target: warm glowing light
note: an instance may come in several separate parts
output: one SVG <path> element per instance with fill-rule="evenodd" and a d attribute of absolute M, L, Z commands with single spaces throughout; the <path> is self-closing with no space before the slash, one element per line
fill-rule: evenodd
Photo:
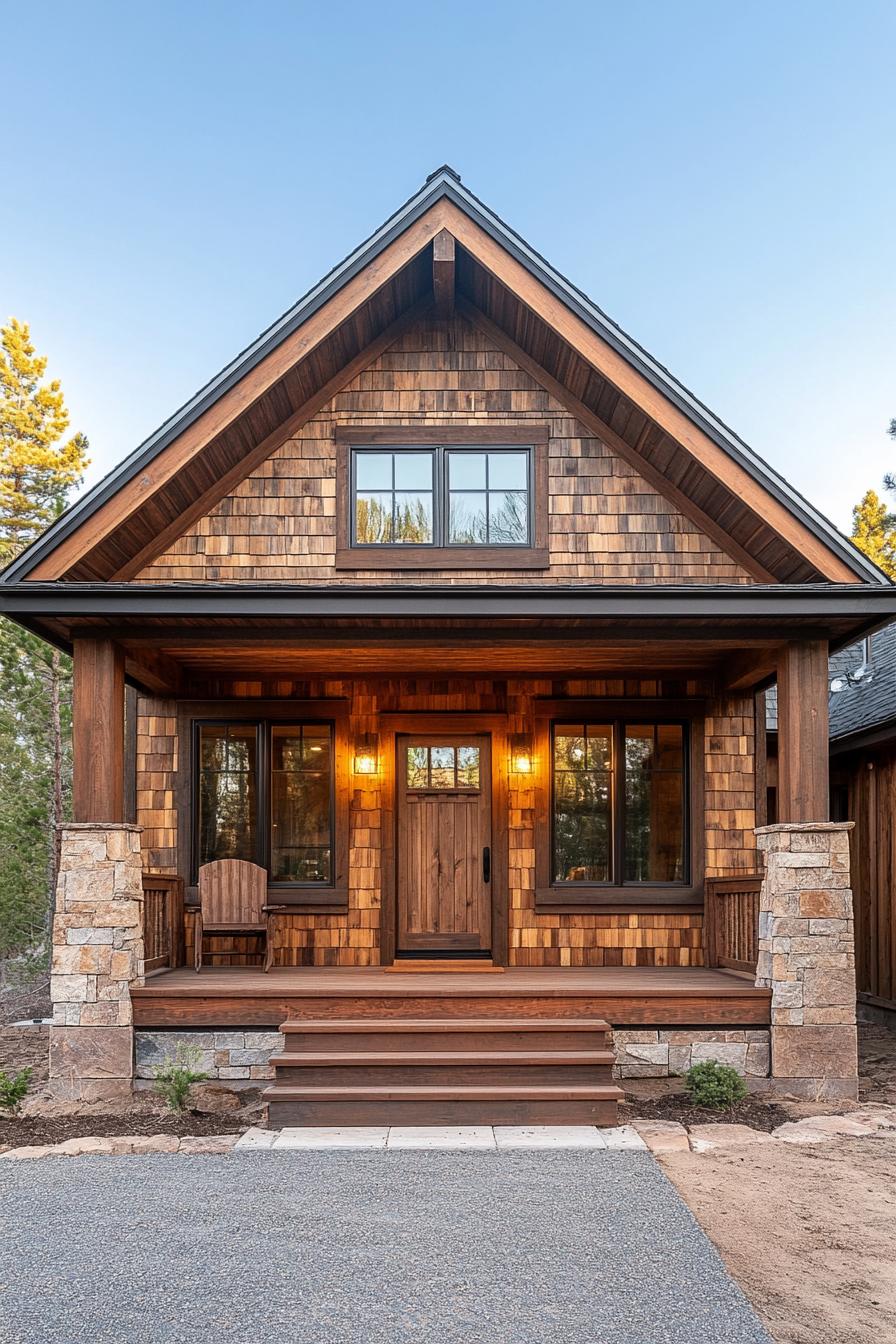
<path fill-rule="evenodd" d="M 362 753 L 356 755 L 354 761 L 354 770 L 356 774 L 365 775 L 372 775 L 376 773 L 376 756 L 370 753 Z"/>
<path fill-rule="evenodd" d="M 513 768 L 516 773 L 525 774 L 531 773 L 532 767 L 532 762 L 531 757 L 527 754 L 518 754 L 513 759 Z"/>

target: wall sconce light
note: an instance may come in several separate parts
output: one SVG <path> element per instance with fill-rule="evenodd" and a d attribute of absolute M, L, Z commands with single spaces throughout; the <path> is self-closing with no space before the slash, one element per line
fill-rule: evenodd
<path fill-rule="evenodd" d="M 378 765 L 377 754 L 377 737 L 371 733 L 358 738 L 355 745 L 354 760 L 354 774 L 370 776 L 376 774 Z"/>
<path fill-rule="evenodd" d="M 531 739 L 528 734 L 513 734 L 510 741 L 510 762 L 512 771 L 519 774 L 530 774 L 533 770 L 533 756 Z"/>

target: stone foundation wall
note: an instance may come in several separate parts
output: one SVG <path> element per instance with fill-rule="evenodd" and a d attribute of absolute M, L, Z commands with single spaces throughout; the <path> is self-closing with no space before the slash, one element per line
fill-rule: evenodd
<path fill-rule="evenodd" d="M 685 1075 L 694 1064 L 711 1060 L 733 1067 L 748 1080 L 766 1078 L 770 1068 L 770 1034 L 768 1029 L 681 1029 L 671 1028 L 616 1030 L 613 1035 L 617 1055 L 616 1076 L 621 1079 L 674 1077 Z"/>
<path fill-rule="evenodd" d="M 771 988 L 771 1075 L 782 1092 L 817 1100 L 857 1096 L 856 994 L 853 908 L 850 884 L 849 823 L 785 823 L 756 829 L 758 844 L 766 859 L 760 901 L 757 985 Z"/>
<path fill-rule="evenodd" d="M 102 1100 L 130 1094 L 133 1075 L 133 1037 L 130 986 L 143 983 L 143 896 L 140 827 L 125 824 L 71 823 L 62 828 L 60 868 L 56 893 L 50 989 L 53 1007 L 49 1057 L 50 1090 L 57 1097 L 76 1100 Z"/>
<path fill-rule="evenodd" d="M 269 1030 L 248 1029 L 242 1030 L 151 1031 L 139 1029 L 135 1034 L 136 1078 L 140 1080 L 154 1080 L 156 1068 L 174 1057 L 179 1043 L 197 1050 L 196 1070 L 205 1073 L 212 1080 L 235 1082 L 263 1081 L 273 1078 L 275 1072 L 269 1062 L 271 1056 L 283 1050 L 285 1041 L 281 1032 Z"/>

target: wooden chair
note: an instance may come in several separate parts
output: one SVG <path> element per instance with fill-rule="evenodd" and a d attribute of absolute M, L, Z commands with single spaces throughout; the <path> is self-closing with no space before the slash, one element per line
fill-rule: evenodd
<path fill-rule="evenodd" d="M 275 908 L 266 904 L 267 888 L 267 872 L 251 862 L 237 860 L 219 860 L 205 864 L 199 869 L 198 880 L 200 905 L 196 913 L 195 934 L 195 971 L 201 971 L 203 938 L 205 933 L 237 936 L 244 933 L 262 933 L 264 937 L 264 971 L 269 972 L 273 958 L 272 927 Z"/>

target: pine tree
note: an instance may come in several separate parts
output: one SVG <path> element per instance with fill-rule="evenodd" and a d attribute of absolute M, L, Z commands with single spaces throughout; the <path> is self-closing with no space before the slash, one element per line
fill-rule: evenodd
<path fill-rule="evenodd" d="M 58 863 L 57 826 L 65 817 L 70 789 L 71 668 L 69 660 L 35 636 L 0 618 L 0 854 L 0 957 L 37 949 L 45 942 L 52 909 Z M 87 465 L 87 440 L 80 434 L 64 439 L 70 421 L 59 382 L 45 380 L 47 359 L 36 354 L 28 326 L 14 318 L 0 330 L 0 564 L 11 559 L 58 515 Z"/>
<path fill-rule="evenodd" d="M 7 326 L 0 328 L 0 561 L 10 559 L 32 540 L 60 513 L 70 490 L 79 483 L 88 464 L 86 438 L 80 433 L 61 443 L 70 421 L 58 380 L 45 381 L 47 359 L 36 354 L 28 325 L 12 318 Z"/>
<path fill-rule="evenodd" d="M 874 490 L 869 490 L 858 505 L 854 507 L 852 539 L 861 550 L 890 577 L 896 579 L 896 519 Z"/>

